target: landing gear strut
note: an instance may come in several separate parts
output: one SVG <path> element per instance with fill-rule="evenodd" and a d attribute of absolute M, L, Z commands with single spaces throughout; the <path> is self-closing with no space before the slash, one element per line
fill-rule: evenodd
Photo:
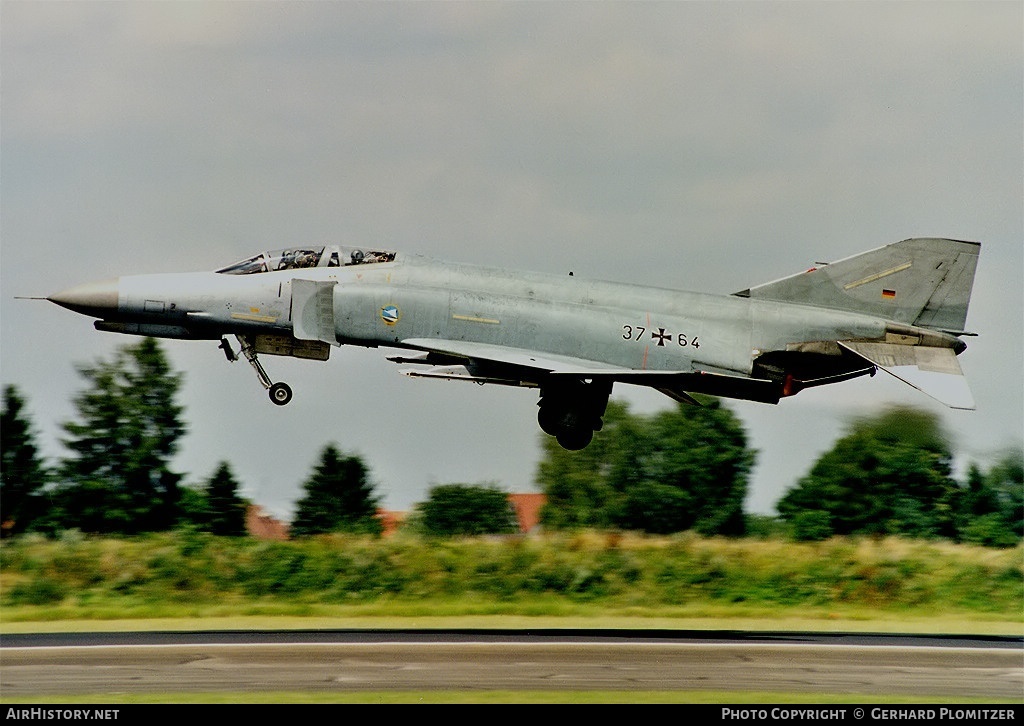
<path fill-rule="evenodd" d="M 255 370 L 260 382 L 269 392 L 270 400 L 275 404 L 281 406 L 285 405 L 291 401 L 293 396 L 292 389 L 285 383 L 281 382 L 273 383 L 258 359 L 253 340 L 249 336 L 235 335 L 241 346 L 241 352 Z M 239 359 L 237 355 L 233 350 L 227 338 L 222 338 L 220 346 L 229 361 L 233 362 Z"/>

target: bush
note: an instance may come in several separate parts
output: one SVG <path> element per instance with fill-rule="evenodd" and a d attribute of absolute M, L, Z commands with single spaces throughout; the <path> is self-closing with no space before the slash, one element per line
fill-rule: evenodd
<path fill-rule="evenodd" d="M 819 510 L 807 510 L 796 513 L 792 519 L 792 528 L 793 538 L 798 541 L 822 541 L 831 537 L 833 533 L 829 513 Z"/>
<path fill-rule="evenodd" d="M 56 581 L 44 577 L 17 584 L 12 588 L 6 599 L 13 605 L 32 605 L 36 606 L 56 604 L 64 600 L 66 593 L 65 586 Z"/>
<path fill-rule="evenodd" d="M 424 533 L 435 536 L 498 534 L 509 534 L 518 531 L 516 515 L 507 494 L 493 485 L 477 485 L 452 484 L 437 486 L 431 489 L 427 501 L 418 506 L 422 516 L 421 523 Z"/>

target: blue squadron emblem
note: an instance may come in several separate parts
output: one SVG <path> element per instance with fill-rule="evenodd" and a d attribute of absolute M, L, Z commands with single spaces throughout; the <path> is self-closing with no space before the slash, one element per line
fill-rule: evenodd
<path fill-rule="evenodd" d="M 380 309 L 380 316 L 386 325 L 393 326 L 400 320 L 400 311 L 395 305 L 388 305 Z"/>

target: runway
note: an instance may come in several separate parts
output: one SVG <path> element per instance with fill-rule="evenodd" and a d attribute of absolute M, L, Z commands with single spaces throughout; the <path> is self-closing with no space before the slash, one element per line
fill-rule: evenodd
<path fill-rule="evenodd" d="M 120 694 L 397 691 L 432 690 L 463 691 L 702 691 L 901 696 L 918 699 L 957 698 L 1024 699 L 1024 642 L 1017 638 L 955 638 L 877 635 L 650 631 L 230 631 L 174 633 L 116 633 L 12 635 L 0 637 L 0 681 L 6 703 L 32 697 Z"/>

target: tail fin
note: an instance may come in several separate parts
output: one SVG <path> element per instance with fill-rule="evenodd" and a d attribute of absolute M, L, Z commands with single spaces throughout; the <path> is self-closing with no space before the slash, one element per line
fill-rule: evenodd
<path fill-rule="evenodd" d="M 869 251 L 795 275 L 738 292 L 737 296 L 807 304 L 822 307 L 867 313 L 895 321 L 958 334 L 963 333 L 980 249 L 980 243 L 938 238 L 913 238 Z"/>

